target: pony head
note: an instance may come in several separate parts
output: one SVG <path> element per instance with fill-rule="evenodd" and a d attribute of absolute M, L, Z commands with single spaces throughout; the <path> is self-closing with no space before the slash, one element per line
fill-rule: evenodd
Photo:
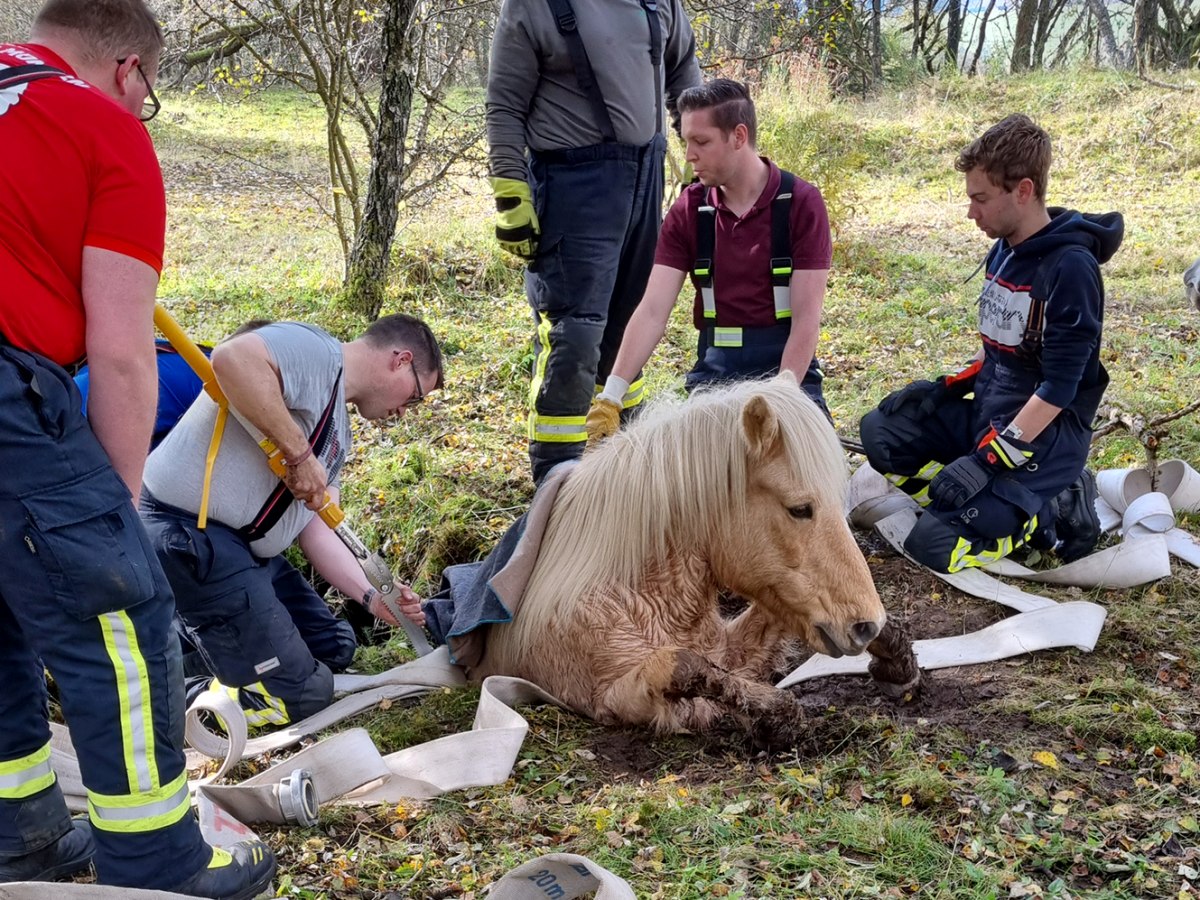
<path fill-rule="evenodd" d="M 745 391 L 740 403 L 740 434 L 745 450 L 744 501 L 733 505 L 728 537 L 713 549 L 713 567 L 720 583 L 760 606 L 818 650 L 835 657 L 862 652 L 881 630 L 886 616 L 865 560 L 843 516 L 846 475 L 845 457 L 831 424 L 787 372 L 769 382 L 760 383 Z"/>
<path fill-rule="evenodd" d="M 832 656 L 862 652 L 883 626 L 886 617 L 866 564 L 844 519 L 845 457 L 832 426 L 788 372 L 768 381 L 744 382 L 694 394 L 687 402 L 658 401 L 632 424 L 588 454 L 564 486 L 553 511 L 548 542 L 533 581 L 558 585 L 559 602 L 601 586 L 636 589 L 649 567 L 676 554 L 704 559 L 718 584 L 763 607 L 787 629 Z"/>

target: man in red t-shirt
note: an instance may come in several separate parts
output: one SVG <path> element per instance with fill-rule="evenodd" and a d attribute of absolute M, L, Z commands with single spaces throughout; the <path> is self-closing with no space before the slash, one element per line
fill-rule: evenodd
<path fill-rule="evenodd" d="M 628 383 L 644 366 L 664 334 L 669 315 L 689 272 L 697 289 L 694 320 L 699 333 L 698 360 L 685 381 L 689 391 L 704 383 L 768 376 L 781 369 L 792 371 L 815 402 L 825 409 L 815 351 L 832 250 L 827 213 L 819 190 L 756 154 L 756 111 L 745 85 L 728 79 L 718 79 L 682 92 L 678 101 L 687 155 L 699 182 L 685 189 L 664 220 L 647 289 L 627 328 L 612 373 L 590 409 L 587 427 L 590 442 L 615 432 Z"/>
<path fill-rule="evenodd" d="M 205 844 L 192 814 L 183 757 L 183 683 L 172 595 L 130 499 L 138 494 L 155 414 L 156 374 L 152 313 L 163 253 L 166 199 L 156 156 L 144 124 L 159 108 L 152 89 L 163 43 L 161 29 L 143 0 L 50 0 L 38 12 L 29 44 L 0 45 L 0 473 L 0 556 L 6 569 L 0 587 L 0 733 L 0 882 L 50 880 L 85 870 L 94 856 L 99 882 L 210 897 L 252 897 L 268 885 L 276 867 L 270 849 L 255 840 L 219 850 Z M 72 822 L 51 764 L 44 667 L 51 673 L 79 760 L 88 799 L 88 821 Z M 64 367 L 86 355 L 92 372 L 88 418 L 82 416 L 80 394 Z"/>

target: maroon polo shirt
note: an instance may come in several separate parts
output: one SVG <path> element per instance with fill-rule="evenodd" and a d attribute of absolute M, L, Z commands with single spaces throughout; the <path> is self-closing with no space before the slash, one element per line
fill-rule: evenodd
<path fill-rule="evenodd" d="M 695 277 L 694 323 L 699 330 L 713 324 L 720 326 L 770 326 L 776 324 L 770 272 L 771 246 L 771 203 L 779 188 L 781 176 L 779 168 L 764 157 L 771 171 L 761 196 L 744 216 L 738 218 L 726 207 L 720 191 L 697 183 L 686 187 L 663 221 L 654 263 L 691 273 L 696 260 L 698 210 L 707 189 L 717 210 L 713 281 L 717 316 L 715 322 L 704 319 L 701 299 Z M 790 215 L 793 268 L 797 270 L 825 270 L 830 267 L 832 255 L 831 235 L 825 205 L 818 188 L 796 177 Z"/>

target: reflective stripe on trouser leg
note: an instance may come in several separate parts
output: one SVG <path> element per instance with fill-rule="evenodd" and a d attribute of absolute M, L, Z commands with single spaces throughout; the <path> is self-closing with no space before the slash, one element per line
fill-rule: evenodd
<path fill-rule="evenodd" d="M 622 408 L 626 410 L 633 408 L 641 404 L 644 398 L 645 388 L 645 381 L 643 376 L 631 383 L 622 400 Z"/>
<path fill-rule="evenodd" d="M 1029 520 L 1018 534 L 997 539 L 985 539 L 970 541 L 960 536 L 951 554 L 947 572 L 953 573 L 972 567 L 984 567 L 1006 557 L 1029 540 L 1038 527 L 1039 517 L 1035 515 Z"/>
<path fill-rule="evenodd" d="M 915 474 L 911 476 L 905 476 L 892 473 L 883 473 L 886 480 L 903 491 L 915 500 L 920 506 L 925 507 L 931 502 L 928 493 L 930 483 L 933 479 L 944 467 L 942 463 L 931 461 L 924 466 Z"/>
<path fill-rule="evenodd" d="M 291 720 L 285 701 L 271 694 L 262 681 L 241 688 L 224 685 L 214 678 L 210 685 L 209 690 L 224 694 L 239 704 L 243 710 L 247 724 L 253 727 L 288 724 Z"/>
<path fill-rule="evenodd" d="M 166 785 L 161 785 L 155 758 L 154 733 L 149 677 L 133 623 L 125 611 L 102 614 L 98 619 L 115 676 L 125 768 L 130 790 L 128 794 L 110 795 L 88 790 L 89 813 L 93 825 L 106 831 L 137 832 L 153 831 L 172 824 L 182 818 L 191 808 L 184 771 Z"/>
<path fill-rule="evenodd" d="M 21 800 L 50 787 L 55 781 L 55 774 L 50 765 L 50 743 L 31 754 L 17 759 L 0 762 L 0 800 Z"/>
<path fill-rule="evenodd" d="M 644 377 L 638 377 L 635 381 L 630 384 L 622 399 L 622 409 L 627 410 L 637 406 L 643 402 L 645 395 L 645 381 Z M 604 385 L 598 384 L 594 387 L 593 397 L 597 396 L 604 390 Z"/>
<path fill-rule="evenodd" d="M 190 798 L 185 771 L 170 783 L 150 791 L 132 793 L 128 795 L 104 795 L 88 790 L 89 818 L 94 827 L 111 832 L 144 832 L 157 830 L 173 824 L 190 812 Z"/>
<path fill-rule="evenodd" d="M 544 313 L 538 313 L 538 323 L 535 340 L 535 364 L 528 397 L 529 412 L 527 434 L 529 440 L 556 443 L 568 443 L 587 441 L 586 416 L 556 416 L 540 414 L 537 410 L 537 400 L 546 378 L 546 372 L 551 353 L 551 332 L 553 326 L 548 316 Z"/>

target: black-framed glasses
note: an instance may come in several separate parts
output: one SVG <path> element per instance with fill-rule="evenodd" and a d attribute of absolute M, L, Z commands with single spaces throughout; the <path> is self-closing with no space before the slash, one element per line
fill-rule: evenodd
<path fill-rule="evenodd" d="M 402 405 L 406 408 L 412 408 L 422 403 L 424 399 L 425 395 L 421 385 L 419 376 L 414 363 L 410 362 L 415 385 L 415 394 Z"/>
<path fill-rule="evenodd" d="M 135 66 L 147 88 L 148 95 L 138 116 L 140 121 L 147 122 L 153 119 L 161 109 L 161 104 L 154 91 L 139 62 Z M 117 65 L 123 65 L 129 57 L 116 59 Z"/>

